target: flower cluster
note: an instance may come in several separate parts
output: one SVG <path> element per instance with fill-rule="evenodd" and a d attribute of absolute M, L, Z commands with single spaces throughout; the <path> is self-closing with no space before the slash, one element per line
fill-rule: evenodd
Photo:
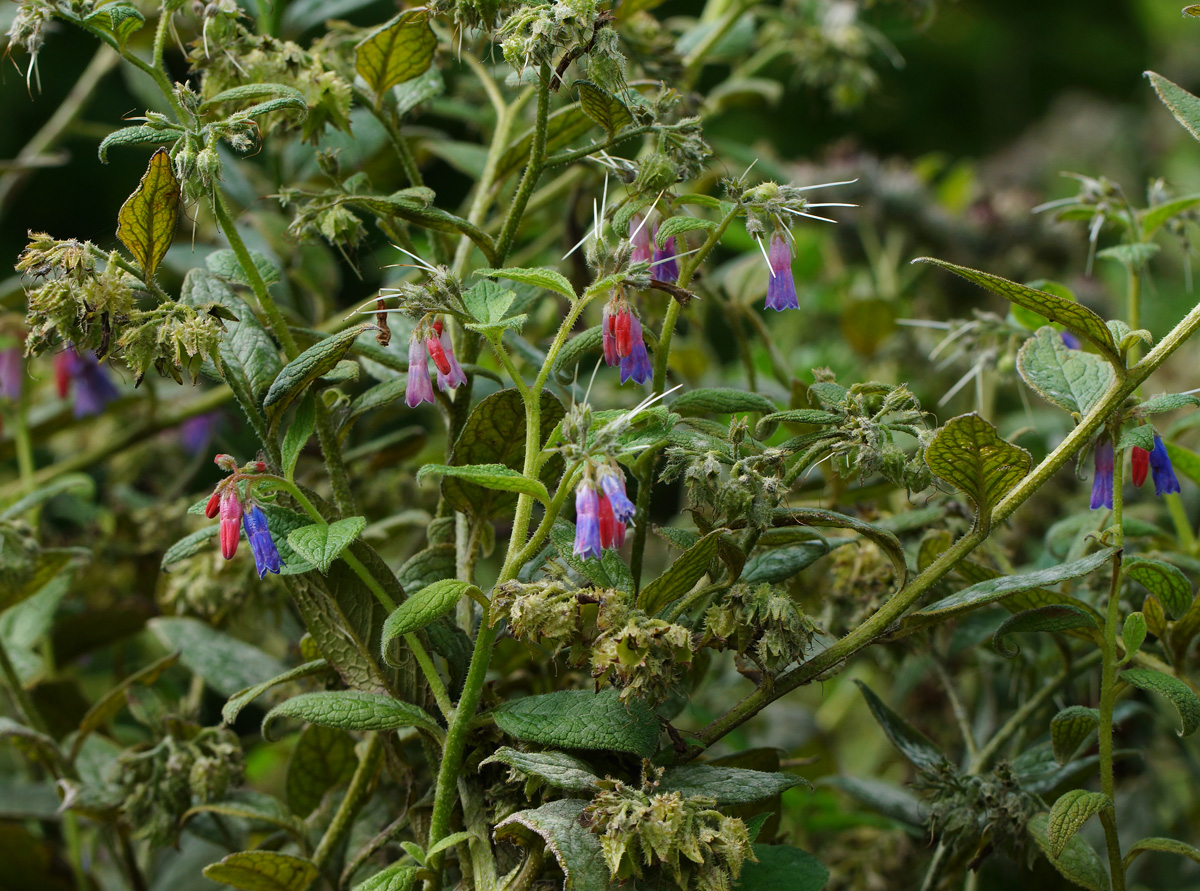
<path fill-rule="evenodd" d="M 1131 449 L 1131 475 L 1134 485 L 1139 488 L 1145 483 L 1148 473 L 1152 475 L 1156 496 L 1181 492 L 1181 488 L 1166 448 L 1160 436 L 1155 432 L 1153 436 L 1153 445 L 1150 451 L 1135 445 Z M 1093 510 L 1113 507 L 1114 487 L 1115 455 L 1112 439 L 1105 433 L 1095 444 L 1093 460 L 1094 472 L 1090 506 Z"/>
<path fill-rule="evenodd" d="M 260 579 L 268 572 L 279 573 L 282 564 L 280 556 L 269 529 L 267 518 L 261 507 L 254 501 L 251 492 L 254 476 L 267 471 L 264 462 L 253 462 L 239 469 L 231 455 L 218 454 L 214 460 L 217 465 L 231 474 L 216 487 L 207 504 L 204 514 L 211 519 L 220 516 L 219 537 L 223 556 L 227 561 L 235 556 L 243 527 L 252 551 Z M 238 483 L 248 479 L 245 494 L 239 492 Z"/>
<path fill-rule="evenodd" d="M 630 217 L 628 225 L 629 238 L 632 249 L 630 263 L 649 263 L 651 280 L 668 283 L 676 283 L 679 277 L 678 255 L 674 236 L 667 236 L 659 247 L 659 231 L 661 224 L 657 213 L 652 212 L 645 216 L 635 213 Z"/>
<path fill-rule="evenodd" d="M 588 467 L 576 490 L 576 511 L 577 515 L 574 554 L 580 557 L 600 557 L 604 549 L 619 548 L 624 544 L 626 526 L 634 517 L 635 507 L 626 494 L 624 475 L 619 467 L 606 463 L 594 471 Z"/>
<path fill-rule="evenodd" d="M 640 384 L 646 383 L 652 377 L 652 370 L 644 341 L 641 323 L 624 296 L 618 292 L 604 307 L 602 315 L 602 343 L 605 362 L 609 366 L 619 365 L 622 384 L 631 379 Z"/>
<path fill-rule="evenodd" d="M 439 390 L 454 389 L 466 383 L 466 377 L 455 356 L 451 336 L 442 319 L 436 318 L 428 325 L 418 325 L 410 339 L 408 357 L 409 364 L 406 391 L 406 403 L 411 409 L 423 402 L 434 403 L 434 395 L 428 369 L 428 360 L 432 359 L 435 365 Z"/>

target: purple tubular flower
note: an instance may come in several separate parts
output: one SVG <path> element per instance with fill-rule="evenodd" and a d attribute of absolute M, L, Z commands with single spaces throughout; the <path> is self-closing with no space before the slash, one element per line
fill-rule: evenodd
<path fill-rule="evenodd" d="M 1114 465 L 1114 449 L 1112 441 L 1107 437 L 1096 445 L 1094 456 L 1094 478 L 1090 505 L 1091 509 L 1098 509 L 1102 507 L 1111 509 L 1113 505 Z"/>
<path fill-rule="evenodd" d="M 604 306 L 602 313 L 602 343 L 604 359 L 607 366 L 611 367 L 618 364 L 619 358 L 617 352 L 614 318 L 610 303 Z"/>
<path fill-rule="evenodd" d="M 243 514 L 243 526 L 253 555 L 260 579 L 269 571 L 278 574 L 281 566 L 280 556 L 269 530 L 266 516 L 258 505 L 251 505 Z"/>
<path fill-rule="evenodd" d="M 599 477 L 601 487 L 611 503 L 615 519 L 621 523 L 627 523 L 631 521 L 636 511 L 634 503 L 628 498 L 623 473 L 611 469 L 606 472 L 602 471 Z"/>
<path fill-rule="evenodd" d="M 631 263 L 651 262 L 654 256 L 650 241 L 650 234 L 649 227 L 640 214 L 634 214 L 630 219 L 628 226 L 629 236 L 632 248 Z"/>
<path fill-rule="evenodd" d="M 18 346 L 0 350 L 0 396 L 16 401 L 20 398 L 23 385 L 23 370 L 22 351 Z"/>
<path fill-rule="evenodd" d="M 220 417 L 220 412 L 210 412 L 189 418 L 180 425 L 179 430 L 180 441 L 185 451 L 194 456 L 206 451 L 215 434 Z"/>
<path fill-rule="evenodd" d="M 589 481 L 582 481 L 576 489 L 576 535 L 573 551 L 575 555 L 583 558 L 600 557 L 602 551 L 599 524 L 599 497 Z"/>
<path fill-rule="evenodd" d="M 415 336 L 410 340 L 408 356 L 409 367 L 406 388 L 406 403 L 411 409 L 423 402 L 434 403 L 433 389 L 428 370 L 428 359 L 424 344 Z"/>
<path fill-rule="evenodd" d="M 1079 339 L 1074 334 L 1065 330 L 1061 332 L 1061 340 L 1066 347 L 1072 350 L 1082 350 L 1082 345 Z"/>
<path fill-rule="evenodd" d="M 444 392 L 447 388 L 455 389 L 467 382 L 465 374 L 458 362 L 453 349 L 452 340 L 448 329 L 444 327 L 438 340 L 452 369 L 448 375 L 438 370 L 437 376 L 438 389 Z"/>
<path fill-rule="evenodd" d="M 91 354 L 68 353 L 74 356 L 71 366 L 71 373 L 76 389 L 73 413 L 76 418 L 101 414 L 108 403 L 118 398 L 119 392 L 106 371 Z"/>
<path fill-rule="evenodd" d="M 1154 446 L 1149 455 L 1149 462 L 1157 496 L 1173 493 L 1177 493 L 1181 491 L 1178 479 L 1174 471 L 1167 451 L 1164 444 L 1159 436 L 1155 433 L 1154 440 Z"/>
<path fill-rule="evenodd" d="M 629 355 L 620 359 L 620 375 L 622 384 L 631 379 L 640 384 L 646 383 L 652 377 L 652 370 L 643 338 L 641 322 L 636 315 L 631 314 L 631 330 L 632 348 Z"/>
<path fill-rule="evenodd" d="M 791 249 L 785 238 L 776 233 L 772 237 L 767 255 L 771 276 L 768 282 L 766 301 L 766 308 L 778 311 L 800 308 L 791 267 L 792 257 Z"/>
<path fill-rule="evenodd" d="M 661 250 L 657 245 L 657 227 L 655 228 L 656 235 L 654 243 L 653 260 L 651 267 L 651 276 L 653 280 L 669 283 L 675 283 L 679 276 L 679 267 L 676 257 L 675 240 L 673 236 L 666 239 Z"/>

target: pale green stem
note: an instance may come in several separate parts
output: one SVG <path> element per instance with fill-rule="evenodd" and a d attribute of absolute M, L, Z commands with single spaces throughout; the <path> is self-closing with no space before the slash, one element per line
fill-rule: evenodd
<path fill-rule="evenodd" d="M 14 436 L 18 465 L 19 476 L 24 494 L 29 494 L 34 490 L 36 469 L 33 451 L 33 445 L 28 420 L 29 400 L 29 386 L 24 374 L 27 361 L 22 359 L 21 392 L 14 418 Z"/>
<path fill-rule="evenodd" d="M 382 746 L 378 734 L 370 733 L 367 737 L 366 749 L 360 758 L 346 793 L 311 859 L 318 870 L 323 868 L 350 832 L 355 816 L 365 802 L 378 773 L 382 760 Z M 313 882 L 319 878 L 314 876 Z"/>
<path fill-rule="evenodd" d="M 1170 493 L 1163 498 L 1173 522 L 1181 549 L 1186 553 L 1194 555 L 1197 549 L 1197 542 L 1196 537 L 1191 527 L 1181 496 L 1177 493 Z"/>
<path fill-rule="evenodd" d="M 1120 600 L 1123 536 L 1123 477 L 1124 449 L 1116 449 L 1114 457 L 1113 492 L 1113 527 L 1114 543 L 1118 549 L 1112 559 L 1112 576 L 1102 643 L 1102 671 L 1099 709 L 1098 746 L 1102 792 L 1113 802 L 1113 806 L 1101 813 L 1110 868 L 1113 891 L 1125 891 L 1124 867 L 1116 825 L 1113 749 L 1113 713 L 1115 704 L 1118 666 L 1116 653 L 1120 619 Z"/>
<path fill-rule="evenodd" d="M 172 15 L 170 11 L 162 10 L 156 26 L 152 55 L 152 64 L 155 69 L 165 73 L 164 58 L 165 41 L 169 23 Z"/>
<path fill-rule="evenodd" d="M 497 242 L 496 253 L 496 265 L 502 265 L 510 250 L 530 197 L 541 175 L 545 158 L 547 121 L 549 110 L 549 82 L 551 73 L 549 64 L 542 64 L 539 71 L 540 82 L 536 88 L 537 103 L 535 125 L 529 160 Z"/>

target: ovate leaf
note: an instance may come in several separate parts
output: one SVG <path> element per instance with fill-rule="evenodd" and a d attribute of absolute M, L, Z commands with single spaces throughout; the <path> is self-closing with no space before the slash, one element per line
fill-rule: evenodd
<path fill-rule="evenodd" d="M 330 664 L 324 659 L 318 659 L 303 664 L 289 671 L 256 685 L 241 690 L 229 697 L 222 710 L 222 721 L 226 724 L 233 724 L 244 707 L 275 686 L 304 678 L 328 669 Z"/>
<path fill-rule="evenodd" d="M 1154 72 L 1145 72 L 1162 101 L 1175 117 L 1194 138 L 1200 140 L 1200 99 L 1178 85 Z"/>
<path fill-rule="evenodd" d="M 544 289 L 553 291 L 566 297 L 573 302 L 578 298 L 568 279 L 558 271 L 550 268 L 539 267 L 537 268 L 506 268 L 502 269 L 488 268 L 475 271 L 475 275 L 491 278 L 501 278 L 533 285 Z"/>
<path fill-rule="evenodd" d="M 867 685 L 860 681 L 854 681 L 859 687 L 873 715 L 895 747 L 921 772 L 934 772 L 951 766 L 941 751 L 928 738 L 880 700 Z"/>
<path fill-rule="evenodd" d="M 1147 635 L 1148 628 L 1145 616 L 1140 612 L 1133 612 L 1127 616 L 1122 627 L 1122 640 L 1127 659 L 1139 650 L 1144 642 Z"/>
<path fill-rule="evenodd" d="M 1050 728 L 1053 751 L 1055 759 L 1062 766 L 1069 762 L 1082 743 L 1086 741 L 1097 728 L 1099 723 L 1099 713 L 1097 709 L 1080 706 L 1068 706 L 1057 713 L 1051 720 Z"/>
<path fill-rule="evenodd" d="M 288 763 L 286 785 L 288 806 L 299 818 L 306 818 L 318 806 L 328 790 L 349 781 L 358 762 L 353 740 L 344 730 L 311 723 L 301 733 Z"/>
<path fill-rule="evenodd" d="M 1025 450 L 999 437 L 994 426 L 976 413 L 954 417 L 935 433 L 925 451 L 925 461 L 933 473 L 971 498 L 981 518 L 986 520 L 994 506 L 1028 474 L 1032 465 L 1031 455 Z"/>
<path fill-rule="evenodd" d="M 246 891 L 305 891 L 319 874 L 318 868 L 310 860 L 272 851 L 247 851 L 228 855 L 218 863 L 204 867 L 203 874 L 206 878 Z"/>
<path fill-rule="evenodd" d="M 348 690 L 300 694 L 278 705 L 265 715 L 262 731 L 265 738 L 271 740 L 270 730 L 275 721 L 284 717 L 297 718 L 308 723 L 356 731 L 384 731 L 416 726 L 438 735 L 442 732 L 430 715 L 421 708 L 385 695 Z"/>
<path fill-rule="evenodd" d="M 287 540 L 292 549 L 307 561 L 315 564 L 323 574 L 327 573 L 331 564 L 361 533 L 366 526 L 365 517 L 352 517 L 336 521 L 331 524 L 322 523 L 314 524 L 294 530 L 287 535 Z"/>
<path fill-rule="evenodd" d="M 747 769 L 692 763 L 667 768 L 657 788 L 662 792 L 678 792 L 685 796 L 701 796 L 714 798 L 719 806 L 747 804 L 768 799 L 804 782 L 800 777 L 784 773 L 775 773 Z"/>
<path fill-rule="evenodd" d="M 518 812 L 508 817 L 496 826 L 494 833 L 496 839 L 528 844 L 532 835 L 538 837 L 537 844 L 544 844 L 554 855 L 564 875 L 563 891 L 598 891 L 610 888 L 609 874 L 600 842 L 600 837 L 579 823 L 587 802 L 575 799 L 564 799 L 550 802 L 538 808 Z"/>
<path fill-rule="evenodd" d="M 1074 836 L 1069 839 L 1059 855 L 1053 853 L 1049 839 L 1049 814 L 1042 813 L 1034 816 L 1028 823 L 1027 831 L 1057 871 L 1074 884 L 1092 891 L 1109 891 L 1110 885 L 1105 867 L 1094 849 L 1078 836 Z"/>
<path fill-rule="evenodd" d="M 1123 671 L 1119 676 L 1120 680 L 1140 689 L 1157 693 L 1168 699 L 1177 709 L 1181 722 L 1180 736 L 1188 736 L 1200 726 L 1200 700 L 1188 685 L 1174 677 L 1153 669 L 1134 668 Z"/>
<path fill-rule="evenodd" d="M 578 89 L 581 108 L 586 115 L 605 129 L 611 136 L 633 123 L 633 118 L 627 107 L 620 100 L 592 82 L 584 80 L 576 80 L 573 85 Z"/>
<path fill-rule="evenodd" d="M 394 864 L 364 881 L 354 886 L 351 891 L 411 891 L 415 888 L 422 870 L 417 867 L 400 864 Z"/>
<path fill-rule="evenodd" d="M 366 324 L 353 327 L 324 339 L 310 347 L 285 366 L 274 380 L 264 399 L 264 408 L 273 425 L 278 424 L 284 410 L 312 383 L 335 368 L 358 336 L 366 331 L 375 329 L 375 325 Z"/>
<path fill-rule="evenodd" d="M 166 148 L 159 148 L 151 157 L 148 167 L 137 188 L 121 207 L 118 216 L 117 236 L 134 257 L 147 280 L 151 280 L 173 240 L 178 219 L 179 193 L 179 182 L 175 175 L 170 155 Z"/>
<path fill-rule="evenodd" d="M 421 482 L 433 474 L 451 477 L 469 482 L 477 486 L 498 491 L 511 492 L 531 495 L 546 505 L 549 501 L 549 494 L 544 484 L 539 480 L 531 480 L 519 472 L 500 464 L 453 466 L 434 464 L 427 464 L 422 466 L 417 475 L 417 481 Z"/>
<path fill-rule="evenodd" d="M 502 763 L 528 777 L 536 777 L 551 786 L 569 791 L 589 793 L 593 792 L 598 777 L 587 763 L 567 753 L 554 751 L 538 752 L 522 752 L 509 747 L 502 747 L 480 764 Z"/>
<path fill-rule="evenodd" d="M 563 691 L 511 700 L 500 705 L 493 712 L 496 724 L 502 731 L 517 739 L 561 748 L 592 749 L 632 753 L 648 758 L 658 749 L 659 722 L 650 708 L 636 698 L 621 703 L 615 690 L 607 689 L 599 694 L 588 691 Z"/>
<path fill-rule="evenodd" d="M 1008 658 L 1013 658 L 1020 652 L 1019 647 L 1005 640 L 1007 635 L 1020 632 L 1059 632 L 1076 628 L 1096 628 L 1095 619 L 1087 612 L 1077 607 L 1064 604 L 1052 604 L 1021 612 L 1007 619 L 994 634 L 993 647 L 997 653 Z"/>
<path fill-rule="evenodd" d="M 702 230 L 708 231 L 716 228 L 716 223 L 711 220 L 683 215 L 672 217 L 662 222 L 655 233 L 655 241 L 660 249 L 664 248 L 668 239 L 693 231 Z"/>
<path fill-rule="evenodd" d="M 404 10 L 363 39 L 356 47 L 356 71 L 368 84 L 376 97 L 377 103 L 381 102 L 385 91 L 394 86 L 419 76 L 430 68 L 437 46 L 437 38 L 429 24 L 429 12 L 424 8 Z"/>
<path fill-rule="evenodd" d="M 1142 852 L 1151 851 L 1170 853 L 1186 857 L 1200 865 L 1200 849 L 1175 839 L 1151 837 L 1139 840 L 1130 847 L 1125 857 L 1124 863 L 1126 870 Z"/>
<path fill-rule="evenodd" d="M 821 539 L 765 550 L 757 549 L 746 563 L 741 576 L 742 581 L 753 583 L 766 582 L 782 582 L 795 575 L 829 552 L 830 545 Z"/>
<path fill-rule="evenodd" d="M 1069 412 L 1085 414 L 1098 403 L 1113 381 L 1114 373 L 1111 366 L 1094 354 L 1071 349 L 1064 344 L 1059 333 L 1049 325 L 1042 328 L 1024 344 L 1018 355 L 1018 369 L 1026 383 L 1048 401 Z"/>
<path fill-rule="evenodd" d="M 1192 603 L 1193 595 L 1191 583 L 1179 568 L 1163 561 L 1140 557 L 1132 557 L 1125 562 L 1125 573 L 1140 584 L 1160 601 L 1173 618 L 1178 618 L 1185 614 Z"/>
<path fill-rule="evenodd" d="M 732 388 L 706 388 L 689 391 L 679 396 L 670 405 L 671 410 L 683 416 L 691 416 L 715 413 L 757 412 L 767 414 L 775 414 L 777 407 L 771 400 L 759 394 Z"/>
<path fill-rule="evenodd" d="M 473 330 L 485 332 L 502 330 L 506 328 L 520 328 L 528 317 L 524 314 L 509 316 L 509 308 L 516 296 L 514 292 L 490 280 L 484 280 L 463 293 L 463 302 L 477 322 L 467 325 Z"/>
<path fill-rule="evenodd" d="M 1105 809 L 1112 807 L 1112 801 L 1107 795 L 1085 791 L 1080 789 L 1073 789 L 1061 795 L 1051 808 L 1048 821 L 1048 841 L 1053 857 L 1060 857 L 1069 841 L 1090 817 Z"/>
<path fill-rule="evenodd" d="M 472 584 L 454 579 L 443 579 L 434 582 L 411 595 L 390 614 L 383 626 L 382 647 L 385 653 L 390 642 L 396 637 L 415 632 L 453 610 L 463 596 L 469 596 L 475 599 L 483 599 L 483 592 Z"/>
<path fill-rule="evenodd" d="M 758 862 L 745 862 L 734 891 L 818 891 L 826 886 L 830 876 L 829 870 L 814 856 L 798 848 L 788 845 L 775 845 L 755 844 L 753 850 Z"/>
<path fill-rule="evenodd" d="M 112 35 L 118 42 L 120 46 L 124 47 L 128 37 L 144 26 L 146 20 L 143 14 L 132 5 L 120 2 L 106 4 L 85 17 L 84 21 Z"/>

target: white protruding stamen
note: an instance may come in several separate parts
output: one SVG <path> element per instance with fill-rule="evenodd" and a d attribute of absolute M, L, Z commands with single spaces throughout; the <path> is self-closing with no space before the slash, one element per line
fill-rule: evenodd
<path fill-rule="evenodd" d="M 805 207 L 809 208 L 820 207 L 860 207 L 860 205 L 849 203 L 837 203 L 833 202 L 823 203 L 810 203 L 806 202 Z"/>
<path fill-rule="evenodd" d="M 397 245 L 391 245 L 414 260 L 424 269 L 432 273 L 437 273 L 437 269 L 429 264 L 420 257 Z M 402 266 L 404 264 L 389 264 L 383 268 L 389 268 Z"/>
<path fill-rule="evenodd" d="M 975 365 L 955 383 L 952 387 L 938 402 L 940 408 L 949 402 L 964 386 L 974 378 L 981 374 L 982 370 L 982 364 Z"/>
<path fill-rule="evenodd" d="M 951 323 L 947 322 L 919 319 L 895 319 L 896 324 L 905 326 L 931 328 L 948 330 L 952 327 Z"/>
<path fill-rule="evenodd" d="M 835 224 L 838 222 L 832 219 L 816 215 L 805 213 L 804 212 L 788 208 L 785 208 L 784 211 L 796 215 Z"/>
<path fill-rule="evenodd" d="M 651 267 L 690 255 L 698 252 L 704 248 L 700 247 L 693 250 L 663 258 L 662 260 L 652 262 L 650 265 Z"/>
<path fill-rule="evenodd" d="M 800 192 L 813 190 L 821 188 L 839 186 L 853 184 L 858 182 L 858 177 L 849 181 L 833 182 L 811 185 L 809 186 L 796 188 L 796 191 L 800 191 Z"/>
<path fill-rule="evenodd" d="M 776 278 L 776 274 L 771 265 L 768 253 L 762 238 L 756 238 L 755 240 L 758 244 L 766 262 L 772 278 Z"/>

